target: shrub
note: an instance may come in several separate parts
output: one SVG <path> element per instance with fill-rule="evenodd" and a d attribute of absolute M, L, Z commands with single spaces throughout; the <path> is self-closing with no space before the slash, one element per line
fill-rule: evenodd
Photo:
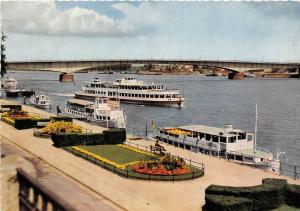
<path fill-rule="evenodd" d="M 211 211 L 221 211 L 219 210 L 226 211 L 251 211 L 252 209 L 252 201 L 248 199 L 240 197 L 225 196 L 219 195 L 213 195 L 207 194 L 209 195 L 205 195 L 205 201 L 206 203 L 204 207 L 204 210 Z"/>
<path fill-rule="evenodd" d="M 51 137 L 54 144 L 54 146 L 59 147 L 71 146 L 78 145 L 94 145 L 103 144 L 105 143 L 104 138 L 104 134 L 95 133 L 93 134 L 88 134 L 68 133 L 53 133 Z"/>
<path fill-rule="evenodd" d="M 1 108 L 9 108 L 11 110 L 16 110 L 21 111 L 22 109 L 22 105 L 8 104 L 6 105 L 1 105 Z"/>
<path fill-rule="evenodd" d="M 105 135 L 105 140 L 106 144 L 121 144 L 125 142 L 126 138 L 126 130 L 124 129 L 109 129 L 111 130 L 107 130 L 103 131 L 104 137 Z"/>
<path fill-rule="evenodd" d="M 298 208 L 300 208 L 300 185 L 293 185 L 289 184 L 287 187 L 287 192 L 286 201 L 288 205 L 294 206 Z"/>
<path fill-rule="evenodd" d="M 73 122 L 73 118 L 72 117 L 64 116 L 54 116 L 56 117 L 52 117 L 52 119 L 54 122 L 59 121 L 69 122 Z"/>
<path fill-rule="evenodd" d="M 19 118 L 21 119 L 17 119 L 13 120 L 16 122 L 14 124 L 15 128 L 19 130 L 32 128 L 35 127 L 36 123 L 36 122 L 29 118 Z"/>
<path fill-rule="evenodd" d="M 257 186 L 247 187 L 236 187 L 220 186 L 212 185 L 207 188 L 205 192 L 206 194 L 219 195 L 228 196 L 243 197 L 249 199 L 253 201 L 253 210 L 269 210 L 277 208 L 285 202 L 285 188 L 284 181 L 277 181 L 273 183 L 269 180 L 265 180 L 265 184 Z"/>

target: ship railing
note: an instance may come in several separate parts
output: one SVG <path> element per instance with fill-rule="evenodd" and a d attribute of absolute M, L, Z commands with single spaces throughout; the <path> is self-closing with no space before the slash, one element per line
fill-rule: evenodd
<path fill-rule="evenodd" d="M 296 180 L 300 178 L 300 166 L 283 162 L 284 161 L 276 160 L 270 160 L 265 157 L 264 157 L 257 155 L 250 155 L 248 154 L 235 151 L 228 151 L 223 154 L 222 157 L 229 160 L 234 161 L 232 162 L 237 161 L 236 156 L 241 156 L 243 160 L 249 160 L 245 158 L 259 159 L 262 161 L 261 162 L 256 164 L 260 164 L 260 168 L 266 171 L 277 173 L 277 174 L 287 176 L 292 178 Z M 263 149 L 264 151 L 272 154 L 270 151 L 263 148 L 259 148 L 259 149 Z M 252 164 L 255 164 L 254 160 Z"/>

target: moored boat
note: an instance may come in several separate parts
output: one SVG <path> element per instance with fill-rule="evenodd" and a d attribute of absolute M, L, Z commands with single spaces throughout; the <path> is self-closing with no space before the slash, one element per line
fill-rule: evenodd
<path fill-rule="evenodd" d="M 126 103 L 130 103 L 146 105 L 171 106 L 183 107 L 185 98 L 179 94 L 179 90 L 175 89 L 167 89 L 166 85 L 152 84 L 146 84 L 142 81 L 137 80 L 135 77 L 127 77 L 111 82 L 101 81 L 97 78 L 95 78 L 94 81 L 86 83 L 82 86 L 82 91 L 75 91 L 75 98 L 88 99 L 94 99 L 97 97 L 107 97 L 111 99 L 116 99 L 122 102 Z"/>
<path fill-rule="evenodd" d="M 126 128 L 126 116 L 124 111 L 120 109 L 118 101 L 112 101 L 107 98 L 96 98 L 94 103 L 89 101 L 78 99 L 72 99 L 68 100 L 66 105 L 65 112 L 69 115 L 73 117 L 87 120 L 101 126 L 109 128 Z"/>
<path fill-rule="evenodd" d="M 7 77 L 3 79 L 2 80 L 2 85 L 5 91 L 6 90 L 12 90 L 16 89 L 17 85 L 17 83 L 16 79 L 10 76 Z"/>
<path fill-rule="evenodd" d="M 46 95 L 32 95 L 30 99 L 29 98 L 29 102 L 33 105 L 38 108 L 46 109 L 50 108 L 50 102 L 51 102 L 49 97 Z"/>

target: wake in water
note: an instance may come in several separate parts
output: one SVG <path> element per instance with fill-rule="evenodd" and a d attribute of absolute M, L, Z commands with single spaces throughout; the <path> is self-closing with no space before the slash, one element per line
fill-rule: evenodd
<path fill-rule="evenodd" d="M 74 97 L 75 95 L 74 94 L 62 93 L 49 93 L 49 95 L 62 96 L 70 97 Z"/>

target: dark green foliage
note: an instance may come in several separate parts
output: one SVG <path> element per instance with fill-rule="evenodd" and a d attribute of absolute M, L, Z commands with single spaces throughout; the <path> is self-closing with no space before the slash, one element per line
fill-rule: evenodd
<path fill-rule="evenodd" d="M 52 117 L 52 120 L 56 122 L 57 121 L 58 121 L 73 122 L 73 118 L 72 117 L 64 116 L 54 116 L 56 117 Z"/>
<path fill-rule="evenodd" d="M 51 120 L 46 118 L 44 119 L 37 119 L 39 120 L 27 118 L 25 119 L 15 119 L 15 123 L 14 125 L 16 129 L 20 130 L 25 129 L 36 128 L 37 126 L 37 122 L 50 122 Z"/>
<path fill-rule="evenodd" d="M 55 134 L 51 134 L 53 135 L 51 137 L 54 144 L 54 146 L 59 147 L 69 146 L 82 145 L 95 145 L 104 144 L 104 134 L 97 133 L 91 134 L 87 134 L 69 133 L 59 133 Z"/>
<path fill-rule="evenodd" d="M 287 187 L 287 193 L 286 200 L 288 205 L 294 206 L 298 208 L 300 208 L 300 185 L 293 185 L 289 184 Z"/>
<path fill-rule="evenodd" d="M 101 134 L 97 133 L 86 134 L 72 133 L 60 133 L 54 134 L 52 135 L 52 139 L 54 143 L 54 146 L 59 147 L 67 146 L 80 145 L 89 145 L 110 144 L 119 144 L 123 143 L 126 139 L 126 132 L 125 130 L 113 129 L 114 130 L 103 131 L 105 132 Z"/>
<path fill-rule="evenodd" d="M 236 187 L 220 186 L 212 185 L 207 188 L 205 192 L 206 195 L 217 195 L 237 197 L 242 197 L 251 200 L 253 204 L 253 210 L 269 210 L 274 209 L 279 207 L 285 203 L 286 197 L 287 181 L 278 179 L 264 179 L 263 184 L 258 186 L 244 187 Z"/>
<path fill-rule="evenodd" d="M 2 31 L 1 38 L 1 77 L 2 77 L 6 74 L 7 70 L 7 66 L 6 57 L 5 51 L 6 49 L 4 44 L 3 43 L 6 39 L 7 35 L 6 37 Z"/>
<path fill-rule="evenodd" d="M 9 108 L 10 110 L 14 110 L 21 111 L 22 109 L 22 105 L 8 104 L 6 105 L 1 105 L 1 108 Z"/>
<path fill-rule="evenodd" d="M 205 196 L 205 200 L 206 204 L 205 205 L 204 210 L 211 211 L 251 211 L 252 209 L 252 201 L 246 198 L 240 197 L 225 196 L 219 195 L 211 195 L 209 194 Z"/>
<path fill-rule="evenodd" d="M 33 128 L 34 126 L 35 128 L 36 122 L 29 118 L 27 119 L 15 119 L 15 125 L 14 123 L 15 128 L 19 130 Z"/>
<path fill-rule="evenodd" d="M 121 144 L 125 142 L 126 138 L 126 130 L 124 129 L 111 129 L 109 130 L 103 131 L 104 137 L 105 135 L 105 140 L 106 144 Z"/>

